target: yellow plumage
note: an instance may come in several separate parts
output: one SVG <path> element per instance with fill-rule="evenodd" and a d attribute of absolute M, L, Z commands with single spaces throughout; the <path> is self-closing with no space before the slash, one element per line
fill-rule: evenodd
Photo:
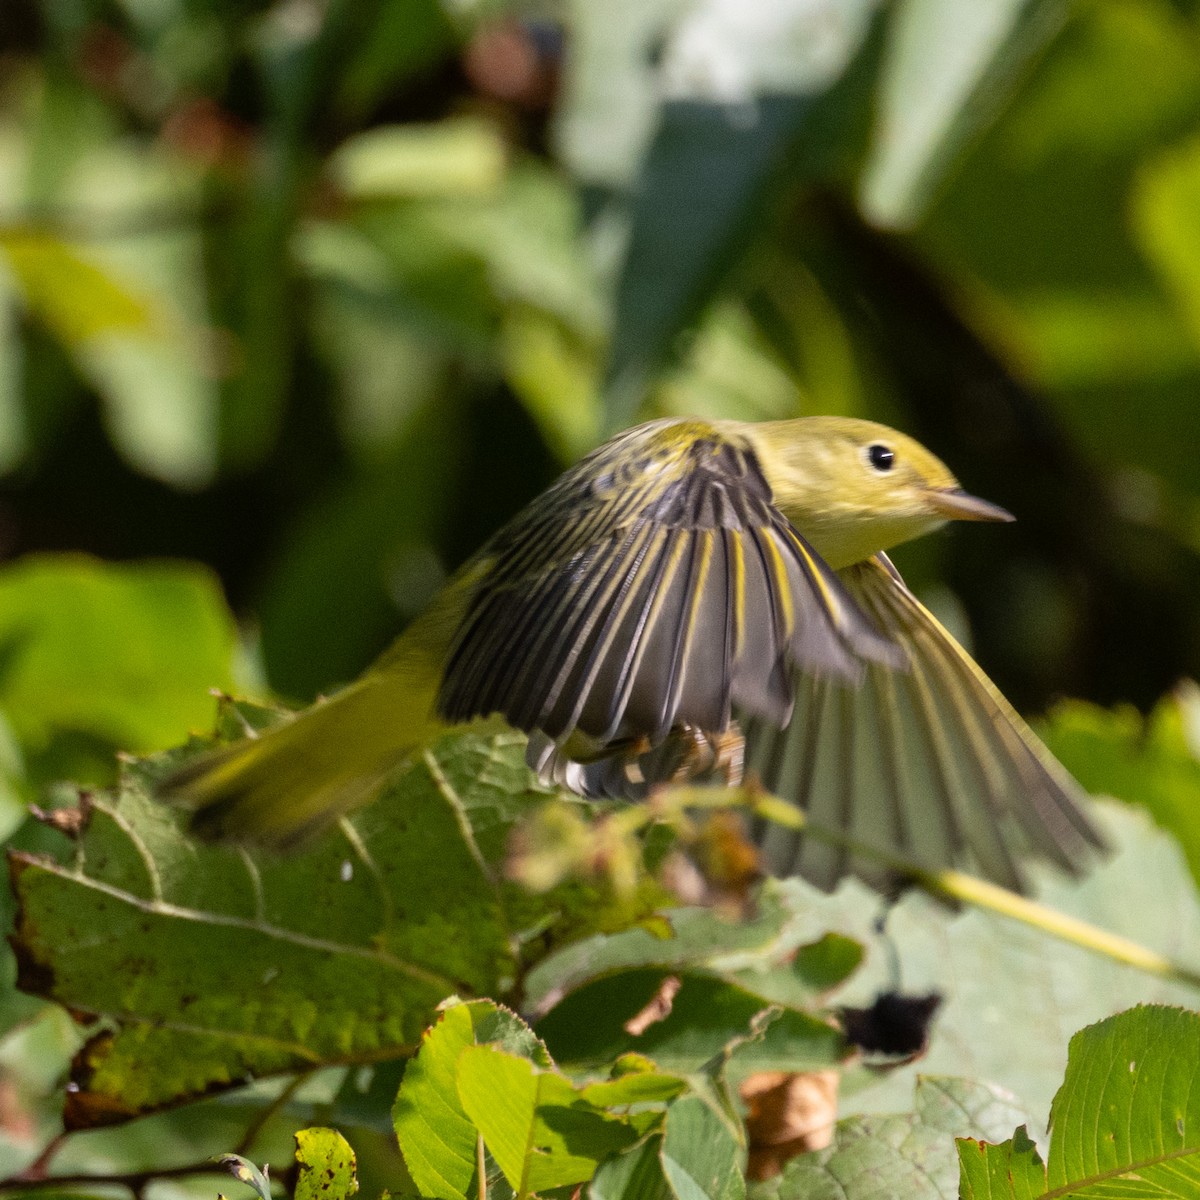
<path fill-rule="evenodd" d="M 881 425 L 842 417 L 755 423 L 662 420 L 627 430 L 578 463 L 498 534 L 456 575 L 421 618 L 354 684 L 264 735 L 202 757 L 166 783 L 163 792 L 193 807 L 199 832 L 285 846 L 368 798 L 387 774 L 446 725 L 495 716 L 530 734 L 529 761 L 542 774 L 588 794 L 635 795 L 681 765 L 679 745 L 720 741 L 740 718 L 747 724 L 747 760 L 773 790 L 810 810 L 813 819 L 936 867 L 965 858 L 991 878 L 1019 887 L 1018 858 L 1031 851 L 1073 869 L 1099 841 L 1082 813 L 1076 788 L 978 668 L 905 587 L 881 552 L 952 519 L 1005 520 L 1008 513 L 963 493 L 946 467 L 915 441 Z M 767 857 L 827 886 L 848 869 L 870 874 L 866 864 L 762 830 Z"/>

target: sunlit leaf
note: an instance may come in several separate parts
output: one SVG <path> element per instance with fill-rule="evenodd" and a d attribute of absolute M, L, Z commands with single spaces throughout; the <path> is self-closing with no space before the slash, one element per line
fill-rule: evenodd
<path fill-rule="evenodd" d="M 457 1088 L 461 1103 L 518 1196 L 588 1181 L 602 1159 L 632 1144 L 638 1137 L 633 1128 L 622 1120 L 611 1118 L 585 1100 L 565 1077 L 552 1072 L 540 1072 L 528 1060 L 489 1046 L 472 1046 L 460 1052 L 457 1065 Z"/>
<path fill-rule="evenodd" d="M 475 1171 L 477 1132 L 458 1099 L 455 1078 L 458 1058 L 463 1049 L 476 1043 L 470 1004 L 449 1004 L 424 1036 L 416 1055 L 408 1064 L 392 1111 L 397 1135 L 409 1171 L 421 1194 L 441 1200 L 464 1200 Z"/>
<path fill-rule="evenodd" d="M 313 1128 L 296 1132 L 296 1159 L 299 1167 L 294 1196 L 296 1200 L 348 1200 L 358 1192 L 355 1155 L 349 1144 L 336 1130 L 324 1128 Z"/>
<path fill-rule="evenodd" d="M 1050 1145 L 1044 1164 L 1022 1129 L 1002 1146 L 959 1142 L 965 1200 L 1024 1200 L 1047 1193 L 1076 1197 L 1132 1196 L 1183 1200 L 1200 1193 L 1200 1014 L 1172 1008 L 1140 1006 L 1082 1030 L 1072 1038 L 1066 1074 L 1052 1107 Z"/>
<path fill-rule="evenodd" d="M 1046 1191 L 1046 1170 L 1036 1145 L 1022 1125 L 1009 1141 L 1001 1144 L 989 1143 L 973 1139 L 959 1139 L 957 1144 L 960 1164 L 960 1200 L 1036 1200 Z"/>

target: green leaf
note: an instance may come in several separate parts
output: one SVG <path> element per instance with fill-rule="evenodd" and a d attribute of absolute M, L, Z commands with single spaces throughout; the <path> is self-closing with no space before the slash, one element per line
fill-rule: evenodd
<path fill-rule="evenodd" d="M 591 1200 L 667 1200 L 672 1194 L 663 1171 L 661 1156 L 662 1136 L 654 1136 L 644 1140 L 625 1153 L 613 1157 L 602 1163 L 590 1183 L 588 1195 Z"/>
<path fill-rule="evenodd" d="M 353 1151 L 341 1134 L 334 1130 L 325 1128 L 313 1128 L 298 1131 L 295 1135 L 296 1157 L 299 1168 L 293 1200 L 348 1200 L 359 1191 L 356 1173 L 356 1159 Z"/>
<path fill-rule="evenodd" d="M 183 756 L 129 767 L 118 794 L 93 798 L 77 845 L 58 859 L 25 854 L 12 857 L 19 908 L 15 938 L 23 988 L 111 1022 L 87 1044 L 74 1065 L 66 1120 L 74 1126 L 116 1120 L 206 1092 L 239 1085 L 249 1076 L 412 1053 L 440 1002 L 451 995 L 505 995 L 541 955 L 608 918 L 604 892 L 572 882 L 536 898 L 500 877 L 508 838 L 519 816 L 544 799 L 523 762 L 523 738 L 452 735 L 412 762 L 382 796 L 306 851 L 284 859 L 198 845 L 180 834 L 180 816 L 149 798 L 154 778 Z M 537 1041 L 496 1016 L 492 1036 L 533 1049 Z"/>
<path fill-rule="evenodd" d="M 444 1200 L 464 1200 L 476 1166 L 476 1130 L 459 1102 L 454 1079 L 459 1053 L 476 1042 L 470 1005 L 453 1003 L 444 1010 L 435 1025 L 423 1034 L 420 1049 L 407 1066 L 393 1109 L 394 1125 L 408 1170 L 421 1195 Z"/>
<path fill-rule="evenodd" d="M 202 566 L 170 563 L 104 564 L 83 556 L 30 556 L 0 571 L 0 644 L 4 668 L 0 672 L 0 702 L 19 741 L 35 753 L 49 751 L 55 739 L 83 735 L 104 745 L 134 751 L 155 750 L 176 743 L 192 729 L 206 726 L 211 718 L 210 688 L 231 688 L 236 632 L 216 578 Z"/>
<path fill-rule="evenodd" d="M 881 74 L 874 140 L 860 186 L 860 202 L 868 218 L 881 225 L 904 226 L 917 220 L 963 145 L 999 111 L 1031 60 L 1061 28 L 1068 8 L 1061 0 L 980 0 L 964 5 L 952 0 L 907 0 L 895 7 Z"/>
<path fill-rule="evenodd" d="M 634 1036 L 624 1026 L 654 999 L 665 977 L 661 970 L 639 969 L 603 977 L 574 991 L 537 1023 L 537 1029 L 558 1061 L 575 1064 L 602 1064 L 630 1051 L 646 1055 L 666 1069 L 683 1073 L 694 1071 L 723 1050 L 729 1042 L 746 1034 L 757 1016 L 772 1003 L 737 983 L 696 972 L 677 972 L 681 984 L 668 1013 Z M 821 1018 L 800 1009 L 785 1009 L 738 1057 L 744 1069 L 800 1071 L 830 1066 L 840 1062 L 846 1051 L 841 1034 Z"/>
<path fill-rule="evenodd" d="M 1035 1144 L 1022 1125 L 1009 1141 L 999 1145 L 971 1139 L 957 1139 L 960 1168 L 960 1200 L 1035 1200 L 1046 1191 L 1046 1169 Z"/>
<path fill-rule="evenodd" d="M 686 1089 L 686 1082 L 678 1076 L 649 1069 L 633 1071 L 615 1079 L 588 1084 L 582 1087 L 580 1095 L 590 1104 L 600 1108 L 615 1108 L 635 1104 L 666 1101 L 673 1099 Z"/>
<path fill-rule="evenodd" d="M 1200 1192 L 1200 1014 L 1162 1006 L 1140 1006 L 1082 1030 L 1071 1039 L 1066 1076 L 1051 1108 L 1051 1139 L 1046 1171 L 1049 1189 L 1080 1189 L 1077 1194 L 1112 1194 L 1100 1181 L 1125 1179 L 1140 1197 L 1192 1197 Z"/>
<path fill-rule="evenodd" d="M 1023 1128 L 1001 1145 L 980 1145 L 973 1141 L 959 1143 L 963 1197 L 967 1200 L 1024 1200 L 1047 1193 L 1076 1197 L 1134 1196 L 1189 1199 L 1200 1192 L 1200 1013 L 1159 1006 L 1139 1006 L 1082 1030 L 1072 1038 L 1065 1078 L 1052 1106 L 1050 1147 L 1045 1166 Z"/>
<path fill-rule="evenodd" d="M 483 1137 L 485 1144 L 518 1196 L 588 1181 L 602 1160 L 632 1144 L 639 1136 L 628 1123 L 610 1117 L 591 1103 L 562 1075 L 539 1070 L 528 1060 L 489 1046 L 475 1046 L 463 1050 L 458 1058 L 457 1085 L 461 1104 Z"/>
<path fill-rule="evenodd" d="M 741 1170 L 741 1149 L 727 1124 L 699 1096 L 688 1096 L 675 1101 L 668 1110 L 660 1155 L 663 1173 L 673 1195 L 680 1200 L 742 1200 L 747 1190 Z"/>
<path fill-rule="evenodd" d="M 538 1084 L 532 1063 L 487 1046 L 466 1048 L 460 1055 L 456 1075 L 458 1095 L 464 1111 L 478 1129 L 509 1184 L 520 1196 L 526 1192 L 530 1158 L 535 1150 L 533 1140 L 535 1113 L 538 1101 Z M 567 1178 L 564 1183 L 579 1182 Z"/>
<path fill-rule="evenodd" d="M 904 1115 L 852 1117 L 839 1121 L 830 1147 L 792 1159 L 779 1177 L 751 1187 L 751 1200 L 876 1200 L 883 1196 L 903 1197 L 907 1200 L 951 1200 L 958 1196 L 958 1167 L 954 1137 L 995 1138 L 997 1129 L 1007 1131 L 1026 1117 L 1006 1092 L 988 1085 L 959 1079 L 921 1077 L 916 1084 L 914 1111 Z"/>

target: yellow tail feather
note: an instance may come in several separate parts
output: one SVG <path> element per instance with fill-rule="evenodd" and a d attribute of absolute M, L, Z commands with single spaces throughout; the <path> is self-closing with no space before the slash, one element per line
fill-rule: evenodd
<path fill-rule="evenodd" d="M 367 674 L 341 691 L 259 735 L 201 756 L 161 783 L 159 793 L 166 800 L 193 809 L 192 828 L 200 837 L 246 841 L 281 849 L 297 843 L 338 816 L 366 801 L 392 770 L 447 728 L 434 712 L 446 651 L 470 594 L 478 567 L 473 563 L 445 588 L 433 605 L 402 635 Z"/>

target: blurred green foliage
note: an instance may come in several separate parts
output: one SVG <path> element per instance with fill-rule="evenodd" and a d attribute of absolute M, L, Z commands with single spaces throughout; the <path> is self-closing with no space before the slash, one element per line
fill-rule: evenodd
<path fill-rule="evenodd" d="M 77 882 L 87 864 L 56 830 L 22 822 L 24 804 L 66 777 L 101 787 L 116 779 L 115 752 L 157 752 L 211 723 L 210 688 L 306 699 L 357 674 L 477 545 L 567 464 L 620 424 L 666 412 L 759 418 L 832 411 L 888 420 L 929 443 L 971 488 L 1019 514 L 1015 528 L 953 531 L 903 551 L 903 570 L 1024 710 L 1075 697 L 1051 719 L 1051 743 L 1087 785 L 1148 809 L 1198 867 L 1196 702 L 1177 682 L 1200 672 L 1200 6 L 1189 0 L 452 0 L 4 0 L 0 5 L 0 555 L 12 562 L 0 571 L 0 830 Z M 642 927 L 539 957 L 554 939 L 530 916 L 519 932 L 537 940 L 526 1000 L 550 1022 L 565 989 L 607 1055 L 626 1044 L 603 988 L 632 979 L 644 995 L 669 968 L 723 995 L 718 1027 L 696 1040 L 687 1002 L 656 1034 L 689 1070 L 767 999 L 796 1007 L 749 1053 L 803 1055 L 812 996 L 777 951 L 820 943 L 822 917 L 874 948 L 858 988 L 895 985 L 868 899 L 839 896 L 840 912 L 805 894 L 741 927 L 678 917 L 671 940 Z M 909 898 L 891 919 L 909 985 L 958 971 L 933 1061 L 992 1079 L 1008 1066 L 1040 1104 L 1068 1028 L 1146 993 L 1128 971 L 1082 989 L 1087 968 L 1014 936 L 992 953 L 996 930 L 976 915 L 956 924 Z M 342 1065 L 302 1081 L 260 1130 L 251 1121 L 274 1084 L 63 1143 L 55 1170 L 132 1172 L 240 1145 L 249 1123 L 258 1154 L 290 1162 L 290 1134 L 302 1120 L 350 1126 L 366 1191 L 404 1179 L 387 1116 L 399 1070 Z M 8 956 L 0 1013 L 0 1173 L 24 1169 L 59 1126 L 68 1060 L 81 1047 L 136 1042 L 132 1023 L 172 997 L 138 991 L 139 965 L 118 946 L 111 972 L 80 959 L 64 890 L 52 953 L 116 994 L 87 1029 L 13 991 Z M 1078 892 L 1048 884 L 1053 901 L 1173 951 L 1200 917 L 1174 847 L 1123 813 L 1115 826 L 1132 848 Z M 608 1168 L 595 1192 L 671 1178 L 672 1146 L 711 1120 L 687 1095 L 646 1159 Z M 114 826 L 97 873 L 127 867 Z M 168 890 L 199 870 L 175 844 Z M 733 958 L 723 963 L 688 941 L 690 923 Z M 253 992 L 263 964 L 250 961 L 236 984 Z M 880 1103 L 884 1089 L 861 1081 L 860 1103 Z M 1019 1033 L 1039 1065 L 1010 1053 Z M 571 1061 L 569 1028 L 554 1053 Z"/>
<path fill-rule="evenodd" d="M 954 535 L 907 556 L 921 584 L 943 576 L 965 605 L 986 665 L 1026 708 L 1062 694 L 1148 706 L 1181 675 L 1200 673 L 1200 478 L 1191 449 L 1200 437 L 1200 243 L 1192 230 L 1200 111 L 1194 10 L 1186 3 L 1019 0 L 748 4 L 663 0 L 594 12 L 588 4 L 401 0 L 252 4 L 10 0 L 0 27 L 0 536 L 8 554 L 69 547 L 116 559 L 168 554 L 211 563 L 241 618 L 258 622 L 267 681 L 283 695 L 304 699 L 357 672 L 476 544 L 607 428 L 661 410 L 759 417 L 831 409 L 883 418 L 921 435 L 976 488 L 1019 513 L 1019 529 Z"/>

